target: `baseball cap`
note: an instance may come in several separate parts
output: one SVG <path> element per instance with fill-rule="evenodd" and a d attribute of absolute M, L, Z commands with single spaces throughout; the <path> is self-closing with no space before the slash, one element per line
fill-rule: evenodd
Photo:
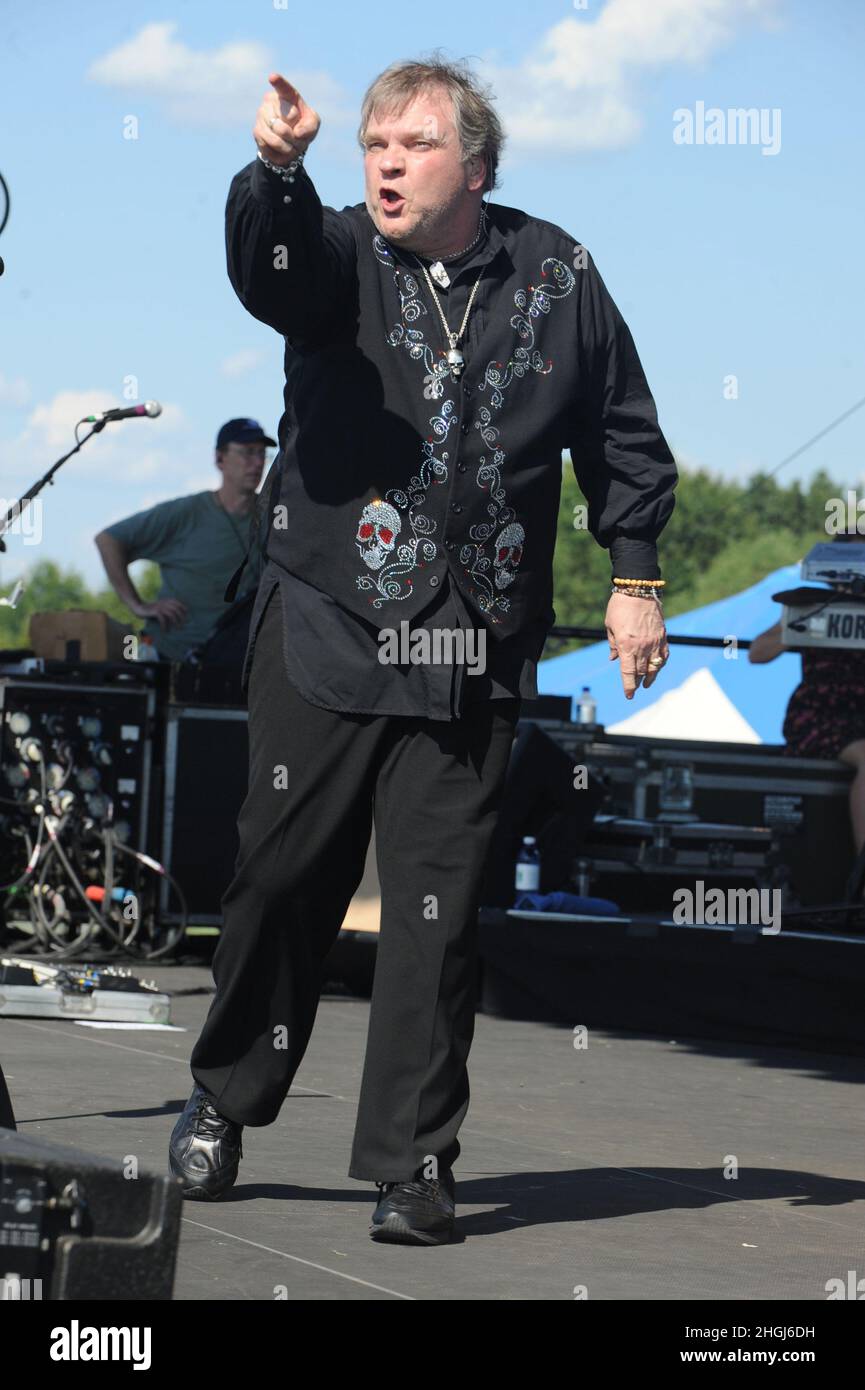
<path fill-rule="evenodd" d="M 244 443 L 264 443 L 271 446 L 275 445 L 276 441 L 265 434 L 259 422 L 250 418 L 236 418 L 225 423 L 218 432 L 215 448 L 220 449 L 231 442 Z"/>

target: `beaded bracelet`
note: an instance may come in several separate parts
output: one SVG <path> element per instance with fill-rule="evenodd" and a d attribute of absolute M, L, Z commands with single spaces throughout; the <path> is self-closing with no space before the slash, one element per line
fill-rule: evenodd
<path fill-rule="evenodd" d="M 662 579 L 650 579 L 623 578 L 613 575 L 611 593 L 617 593 L 632 594 L 643 598 L 654 597 L 660 604 L 661 596 L 660 591 L 665 587 L 666 581 Z"/>
<path fill-rule="evenodd" d="M 653 598 L 660 606 L 661 602 L 661 597 L 656 588 L 642 587 L 632 584 L 626 587 L 620 587 L 615 584 L 612 584 L 610 594 L 622 594 L 644 598 Z"/>

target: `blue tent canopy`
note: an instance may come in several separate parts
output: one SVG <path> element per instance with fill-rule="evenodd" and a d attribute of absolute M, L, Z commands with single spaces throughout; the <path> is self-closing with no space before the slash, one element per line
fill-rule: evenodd
<path fill-rule="evenodd" d="M 597 720 L 607 727 L 634 715 L 640 707 L 646 709 L 697 672 L 707 669 L 736 710 L 764 743 L 782 743 L 782 726 L 788 699 L 801 679 L 801 657 L 796 653 L 785 653 L 772 662 L 752 666 L 743 648 L 733 657 L 729 648 L 712 648 L 671 645 L 669 661 L 656 681 L 648 690 L 639 688 L 631 702 L 624 697 L 619 661 L 610 661 L 608 643 L 604 641 L 539 663 L 538 693 L 578 697 L 583 686 L 589 686 L 597 705 Z M 781 618 L 781 605 L 771 599 L 772 594 L 801 584 L 799 565 L 789 565 L 775 571 L 745 591 L 667 620 L 667 632 L 678 635 L 754 638 Z"/>

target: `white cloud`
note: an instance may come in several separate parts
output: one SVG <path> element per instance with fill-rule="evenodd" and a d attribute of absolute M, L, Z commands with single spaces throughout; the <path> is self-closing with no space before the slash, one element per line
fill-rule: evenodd
<path fill-rule="evenodd" d="M 633 142 L 641 132 L 640 81 L 654 70 L 679 65 L 696 66 L 735 39 L 739 30 L 752 18 L 770 23 L 776 12 L 776 0 L 610 0 L 595 16 L 579 19 L 569 16 L 550 28 L 516 68 L 500 65 L 492 57 L 484 63 L 484 78 L 492 83 L 509 138 L 505 157 L 542 150 L 557 153 L 620 147 Z"/>
<path fill-rule="evenodd" d="M 178 24 L 170 21 L 146 24 L 129 39 L 94 61 L 86 74 L 91 81 L 134 95 L 140 94 L 156 99 L 170 119 L 189 125 L 212 127 L 254 123 L 255 112 L 267 87 L 268 74 L 275 70 L 273 52 L 265 45 L 253 40 L 228 43 L 212 49 L 192 49 L 176 36 Z M 285 74 L 321 116 L 323 121 L 341 124 L 356 117 L 345 107 L 345 95 L 336 80 L 323 70 L 292 71 Z"/>
<path fill-rule="evenodd" d="M 609 0 L 601 7 L 569 15 L 544 32 L 520 64 L 510 66 L 497 61 L 494 49 L 480 65 L 484 78 L 492 82 L 509 137 L 504 160 L 539 151 L 558 153 L 620 147 L 636 141 L 642 129 L 641 84 L 654 70 L 702 64 L 735 38 L 749 20 L 772 24 L 781 0 Z M 209 49 L 189 47 L 177 34 L 178 24 L 170 20 L 145 24 L 132 37 L 92 62 L 87 74 L 91 81 L 156 100 L 169 119 L 192 126 L 250 126 L 277 60 L 271 48 L 255 40 L 237 41 Z M 326 70 L 310 69 L 285 73 L 322 117 L 322 136 L 332 156 L 344 155 L 344 142 L 328 139 L 328 127 L 354 128 L 359 115 L 359 92 L 348 94 Z"/>
<path fill-rule="evenodd" d="M 156 421 L 146 418 L 110 423 L 63 466 L 63 470 L 91 479 L 102 477 L 123 484 L 176 473 L 177 448 L 184 446 L 184 414 L 178 405 L 167 404 Z M 0 486 L 10 495 L 18 493 L 75 444 L 74 425 L 87 415 L 129 404 L 101 387 L 83 391 L 61 390 L 51 400 L 34 406 L 18 436 L 0 442 Z M 82 425 L 78 435 L 82 438 L 90 427 Z"/>
<path fill-rule="evenodd" d="M 219 369 L 222 375 L 231 378 L 241 377 L 261 366 L 269 360 L 271 355 L 260 349 L 243 349 L 223 359 L 220 364 Z"/>

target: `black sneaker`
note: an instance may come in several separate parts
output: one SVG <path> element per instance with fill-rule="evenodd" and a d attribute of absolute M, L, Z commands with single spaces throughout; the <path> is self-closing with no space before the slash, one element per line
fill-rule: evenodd
<path fill-rule="evenodd" d="M 370 1235 L 373 1240 L 387 1242 L 430 1245 L 444 1244 L 450 1242 L 455 1220 L 455 1185 L 452 1171 L 447 1167 L 439 1179 L 418 1178 L 407 1182 L 376 1183 L 379 1193 L 379 1199 L 370 1227 Z"/>
<path fill-rule="evenodd" d="M 215 1110 L 211 1097 L 197 1084 L 172 1133 L 169 1148 L 170 1171 L 181 1180 L 183 1196 L 190 1199 L 213 1200 L 224 1194 L 235 1182 L 242 1153 L 241 1135 L 243 1126 L 222 1116 Z"/>

